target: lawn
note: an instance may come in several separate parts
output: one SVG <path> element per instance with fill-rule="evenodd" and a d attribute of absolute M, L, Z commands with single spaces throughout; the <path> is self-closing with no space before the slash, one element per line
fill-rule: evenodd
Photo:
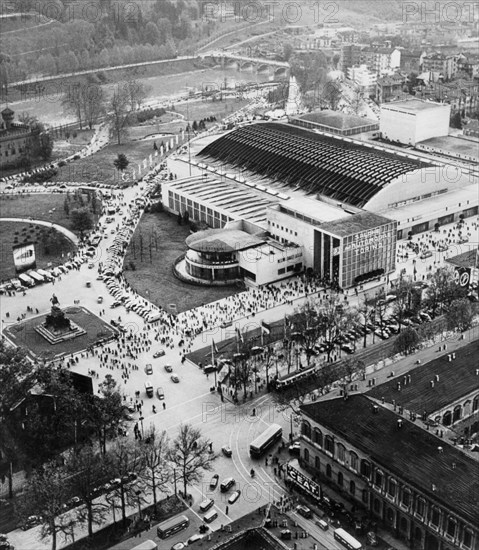
<path fill-rule="evenodd" d="M 0 218 L 32 218 L 57 224 L 70 229 L 70 220 L 65 211 L 64 206 L 66 194 L 45 193 L 13 195 L 6 194 L 0 195 Z M 76 202 L 74 194 L 70 193 L 71 200 L 70 209 L 76 208 L 82 206 Z M 88 195 L 83 192 L 82 197 L 84 205 L 88 206 Z M 94 215 L 95 222 L 99 217 Z"/>
<path fill-rule="evenodd" d="M 176 304 L 176 312 L 185 311 L 236 293 L 236 289 L 232 287 L 207 287 L 191 285 L 177 279 L 173 272 L 174 261 L 186 251 L 185 239 L 190 233 L 189 227 L 178 225 L 176 216 L 165 213 L 144 214 L 136 230 L 127 250 L 124 275 L 128 282 L 142 297 L 174 313 L 169 304 Z M 131 271 L 131 262 L 136 267 L 135 271 Z M 143 255 L 139 252 L 143 241 Z"/>
<path fill-rule="evenodd" d="M 67 255 L 75 251 L 75 245 L 61 233 L 53 229 L 44 226 L 18 222 L 8 222 L 0 220 L 0 282 L 14 277 L 16 273 L 13 260 L 12 247 L 25 241 L 30 242 L 36 242 L 35 251 L 37 267 L 45 269 L 49 267 L 53 267 L 64 263 Z M 42 235 L 46 235 L 45 239 Z"/>
<path fill-rule="evenodd" d="M 198 122 L 202 119 L 212 116 L 215 116 L 219 122 L 225 117 L 247 105 L 250 101 L 233 97 L 229 97 L 219 101 L 213 101 L 210 99 L 205 99 L 197 101 L 192 101 L 188 102 L 188 106 L 185 104 L 181 104 L 175 105 L 175 111 L 180 114 L 184 115 L 186 120 L 188 114 L 190 122 L 195 120 Z M 207 127 L 210 125 L 208 122 Z"/>
<path fill-rule="evenodd" d="M 100 340 L 105 340 L 113 337 L 118 333 L 115 329 L 84 307 L 74 306 L 62 308 L 67 317 L 86 331 L 86 333 L 74 339 L 63 342 L 53 345 L 36 332 L 34 327 L 44 322 L 48 313 L 43 314 L 26 320 L 6 328 L 4 332 L 7 336 L 16 346 L 24 348 L 33 356 L 39 358 L 52 359 L 63 354 L 71 354 L 84 350 Z"/>
<path fill-rule="evenodd" d="M 152 142 L 148 140 L 143 141 L 126 142 L 119 145 L 112 143 L 91 156 L 78 160 L 59 168 L 58 174 L 51 181 L 63 182 L 74 181 L 88 183 L 98 181 L 105 184 L 113 185 L 117 185 L 120 180 L 116 169 L 113 164 L 119 153 L 125 154 L 130 162 L 128 170 L 133 169 L 137 170 L 138 164 L 150 155 L 154 153 Z"/>

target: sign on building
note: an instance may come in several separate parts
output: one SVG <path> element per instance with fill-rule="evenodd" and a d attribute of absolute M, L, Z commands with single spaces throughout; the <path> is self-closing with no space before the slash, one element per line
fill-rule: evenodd
<path fill-rule="evenodd" d="M 321 490 L 320 486 L 290 464 L 287 464 L 287 473 L 290 478 L 294 482 L 311 495 L 319 500 L 321 497 Z"/>
<path fill-rule="evenodd" d="M 35 268 L 36 266 L 35 245 L 32 243 L 23 243 L 23 244 L 12 247 L 14 264 L 17 273 L 21 273 L 29 269 Z"/>

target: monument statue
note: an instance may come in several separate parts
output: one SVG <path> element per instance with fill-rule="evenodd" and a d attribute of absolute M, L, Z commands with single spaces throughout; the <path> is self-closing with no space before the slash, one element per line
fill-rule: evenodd
<path fill-rule="evenodd" d="M 55 294 L 53 294 L 50 300 L 52 304 L 51 310 L 50 314 L 46 317 L 44 325 L 46 329 L 54 331 L 64 331 L 71 330 L 70 320 L 65 316 L 64 312 L 60 309 L 59 305 L 59 301 Z"/>

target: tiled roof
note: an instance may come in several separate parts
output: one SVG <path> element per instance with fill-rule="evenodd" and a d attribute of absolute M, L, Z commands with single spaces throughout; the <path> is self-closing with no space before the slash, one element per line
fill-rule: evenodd
<path fill-rule="evenodd" d="M 367 394 L 377 399 L 384 397 L 389 404 L 394 400 L 397 404 L 420 415 L 425 411 L 429 415 L 460 398 L 476 390 L 479 392 L 479 376 L 476 375 L 477 363 L 476 359 L 479 353 L 479 341 L 476 341 L 456 351 L 456 360 L 449 362 L 446 352 L 436 359 L 424 365 L 419 366 L 408 373 L 411 377 L 411 383 L 403 385 L 403 377 L 395 378 L 370 390 Z M 401 391 L 397 389 L 397 383 L 401 381 Z M 439 376 L 439 381 L 436 381 L 435 375 Z M 430 384 L 434 380 L 434 387 Z"/>
<path fill-rule="evenodd" d="M 387 408 L 379 406 L 377 415 L 373 413 L 373 402 L 367 396 L 360 394 L 342 398 L 308 404 L 301 407 L 302 412 L 316 422 L 342 437 L 360 451 L 368 456 L 376 464 L 409 483 L 465 520 L 476 526 L 479 525 L 479 463 L 455 447 L 403 417 L 402 427 L 398 428 L 398 416 Z"/>

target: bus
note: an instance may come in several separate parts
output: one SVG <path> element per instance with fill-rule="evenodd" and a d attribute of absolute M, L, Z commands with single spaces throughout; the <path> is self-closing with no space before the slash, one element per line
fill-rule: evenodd
<path fill-rule="evenodd" d="M 29 276 L 38 284 L 45 282 L 44 277 L 35 271 L 33 271 L 33 270 L 29 272 L 28 275 Z"/>
<path fill-rule="evenodd" d="M 319 366 L 315 365 L 308 368 L 302 370 L 298 372 L 292 373 L 279 378 L 276 381 L 276 389 L 280 390 L 286 388 L 291 385 L 298 382 L 308 378 L 308 377 L 312 376 L 319 370 Z"/>
<path fill-rule="evenodd" d="M 275 443 L 281 439 L 282 435 L 282 428 L 277 424 L 271 424 L 267 429 L 250 444 L 250 453 L 251 457 L 256 458 L 260 457 L 265 451 Z"/>
<path fill-rule="evenodd" d="M 157 533 L 158 537 L 162 539 L 166 538 L 179 531 L 187 528 L 189 524 L 189 520 L 186 516 L 182 515 L 180 516 L 174 517 L 161 523 L 157 527 Z"/>
<path fill-rule="evenodd" d="M 20 274 L 18 277 L 18 278 L 23 286 L 29 287 L 33 287 L 35 286 L 35 282 L 32 278 L 25 274 Z"/>
<path fill-rule="evenodd" d="M 132 550 L 158 550 L 158 544 L 150 539 L 149 539 L 131 549 Z"/>
<path fill-rule="evenodd" d="M 350 550 L 360 550 L 363 548 L 362 544 L 343 529 L 339 528 L 334 531 L 334 538 L 343 545 Z"/>

